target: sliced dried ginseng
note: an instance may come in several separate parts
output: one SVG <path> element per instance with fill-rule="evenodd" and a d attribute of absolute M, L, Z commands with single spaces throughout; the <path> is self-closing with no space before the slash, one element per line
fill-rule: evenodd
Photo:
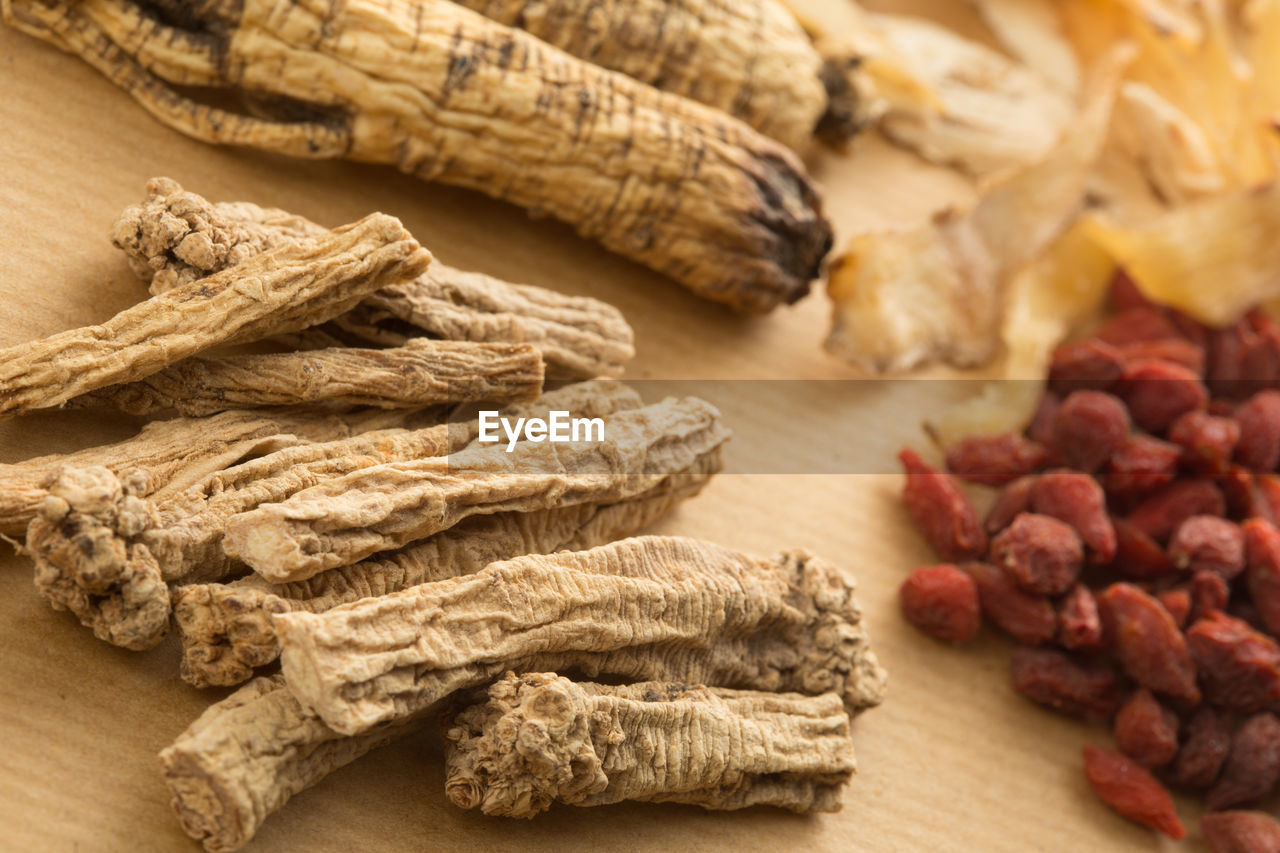
<path fill-rule="evenodd" d="M 831 243 L 831 226 L 822 215 L 820 198 L 800 159 L 790 149 L 711 107 L 663 92 L 564 53 L 518 29 L 504 26 L 446 0 L 414 2 L 275 0 L 201 3 L 173 16 L 164 3 L 138 5 L 124 0 L 46 3 L 41 0 L 10 0 L 3 6 L 7 22 L 82 57 L 134 97 L 161 122 L 203 141 L 244 145 L 304 157 L 340 157 L 389 164 L 422 178 L 470 188 L 566 222 L 604 246 L 674 278 L 699 294 L 757 314 L 804 297 Z M 227 94 L 251 93 L 256 119 L 196 103 L 172 87 L 196 84 Z"/>
<path fill-rule="evenodd" d="M 390 554 L 378 556 L 289 584 L 272 584 L 255 573 L 227 584 L 209 583 L 180 586 L 173 591 L 175 621 L 183 646 L 181 678 L 196 687 L 237 684 L 251 677 L 254 669 L 278 659 L 280 648 L 270 615 L 289 611 L 322 612 L 347 603 L 395 592 L 414 586 L 478 571 L 490 563 L 526 554 L 587 549 L 634 534 L 663 517 L 683 501 L 697 494 L 721 466 L 719 447 L 699 458 L 689 470 L 671 475 L 653 488 L 624 502 L 607 504 L 586 503 L 525 513 L 513 512 L 474 516 L 445 531 Z"/>
<path fill-rule="evenodd" d="M 354 343 L 397 347 L 418 336 L 460 341 L 533 344 L 542 354 L 548 378 L 617 377 L 634 354 L 632 330 L 618 310 L 599 300 L 564 295 L 539 287 L 511 284 L 482 274 L 458 270 L 434 260 L 421 277 L 379 290 L 332 324 L 333 339 L 323 345 Z M 125 251 L 136 272 L 150 283 L 152 293 L 159 293 L 226 268 L 273 247 L 325 233 L 322 227 L 299 216 L 245 202 L 212 203 L 166 178 L 153 178 L 147 185 L 148 200 L 125 210 L 114 226 L 113 241 Z"/>
<path fill-rule="evenodd" d="M 486 814 L 529 819 L 558 802 L 582 807 L 630 800 L 687 803 L 718 811 L 766 804 L 801 813 L 839 811 L 842 789 L 857 769 L 847 713 L 838 694 L 810 696 L 734 690 L 667 682 L 646 682 L 616 686 L 575 682 L 553 673 L 508 674 L 484 690 L 478 700 L 446 714 L 441 723 L 445 741 L 446 795 L 461 808 L 480 808 Z"/>
<path fill-rule="evenodd" d="M 299 580 L 435 534 L 477 514 L 535 510 L 586 502 L 620 501 L 652 488 L 668 475 L 687 469 L 699 456 L 726 442 L 729 434 L 714 406 L 696 398 L 672 399 L 610 418 L 598 440 L 566 441 L 522 441 L 505 447 L 500 444 L 472 447 L 447 457 L 377 465 L 297 493 L 281 503 L 264 504 L 227 520 L 223 550 L 275 583 Z"/>
<path fill-rule="evenodd" d="M 774 0 L 637 0 L 603 5 L 593 0 L 461 0 L 461 4 L 505 25 L 520 28 L 573 55 L 666 91 L 696 100 L 738 117 L 756 129 L 801 151 L 812 141 L 815 129 L 828 110 L 829 94 L 823 83 L 823 60 L 789 9 Z"/>
<path fill-rule="evenodd" d="M 420 275 L 431 259 L 395 218 L 375 213 L 358 222 L 299 243 L 278 247 L 236 266 L 143 301 L 99 325 L 80 328 L 0 350 L 0 416 L 58 405 L 97 388 L 141 379 L 215 345 L 256 341 L 272 334 L 300 330 L 338 316 L 376 289 Z"/>
<path fill-rule="evenodd" d="M 536 398 L 541 390 L 544 369 L 539 351 L 526 344 L 491 344 L 413 339 L 401 347 L 386 349 L 333 348 L 298 352 L 187 359 L 142 380 L 103 388 L 70 401 L 72 407 L 109 405 L 138 416 L 173 410 L 185 415 L 204 415 L 231 409 L 318 403 L 350 407 L 411 408 L 479 400 L 501 402 Z"/>
<path fill-rule="evenodd" d="M 575 667 L 592 678 L 601 674 L 634 680 L 667 680 L 737 688 L 839 694 L 851 713 L 881 702 L 886 677 L 871 650 L 852 589 L 836 569 L 805 551 L 790 551 L 766 560 L 696 540 L 665 537 L 637 537 L 586 551 L 527 556 L 492 564 L 476 574 L 435 582 L 316 614 L 293 612 L 272 617 L 282 645 L 282 666 L 290 692 L 335 730 L 355 734 L 383 722 L 413 716 L 459 690 L 478 686 L 507 671 L 552 671 Z"/>
<path fill-rule="evenodd" d="M 351 737 L 340 736 L 298 705 L 278 676 L 253 680 L 222 701 L 213 704 L 160 755 L 160 766 L 172 796 L 171 803 L 185 831 L 212 853 L 237 850 L 250 841 L 267 816 L 281 808 L 289 798 L 371 750 L 410 732 L 411 724 L 394 724 Z"/>
<path fill-rule="evenodd" d="M 147 649 L 160 641 L 168 628 L 170 607 L 169 583 L 218 580 L 243 568 L 221 548 L 227 519 L 266 502 L 283 500 L 295 493 L 358 470 L 393 461 L 445 455 L 475 437 L 475 424 L 457 422 L 416 430 L 392 429 L 372 430 L 339 440 L 287 447 L 214 473 L 195 485 L 162 501 L 144 500 L 145 479 L 136 471 L 118 478 L 103 466 L 55 468 L 46 484 L 49 494 L 27 532 L 27 548 L 36 563 L 36 587 L 58 609 L 69 609 L 102 640 L 131 649 Z M 591 382 L 565 387 L 519 408 L 545 417 L 546 407 L 574 406 L 588 417 L 606 416 L 620 407 L 639 405 L 636 393 L 614 382 Z"/>
<path fill-rule="evenodd" d="M 273 412 L 231 411 L 204 418 L 178 418 L 147 423 L 135 437 L 112 444 L 64 454 L 54 454 L 0 466 L 0 535 L 23 536 L 30 521 L 36 516 L 47 493 L 43 485 L 50 471 L 59 467 L 104 466 L 118 476 L 140 470 L 146 474 L 148 496 L 156 500 L 177 493 L 242 460 L 297 444 L 341 438 L 356 432 L 362 419 L 322 413 L 278 410 Z"/>
<path fill-rule="evenodd" d="M 962 368 L 984 364 L 998 352 L 1011 276 L 1046 251 L 1068 228 L 1081 208 L 1087 181 L 1107 135 L 1110 115 L 1126 54 L 1118 50 L 1098 71 L 1078 121 L 1049 155 L 989 190 L 970 212 L 947 211 L 929 222 L 901 232 L 859 234 L 830 268 L 829 292 L 833 302 L 833 324 L 825 347 L 863 369 L 874 373 L 901 371 L 940 360 Z"/>

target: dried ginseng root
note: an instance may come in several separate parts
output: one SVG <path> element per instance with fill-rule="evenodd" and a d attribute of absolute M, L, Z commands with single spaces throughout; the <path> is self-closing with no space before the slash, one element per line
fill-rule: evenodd
<path fill-rule="evenodd" d="M 801 813 L 839 811 L 842 789 L 856 769 L 848 718 L 839 695 L 828 693 L 817 697 L 650 682 L 614 686 L 575 682 L 553 673 L 506 674 L 473 703 L 445 715 L 441 725 L 445 740 L 446 794 L 454 804 L 500 816 L 530 818 L 559 802 L 582 807 L 630 800 L 687 803 L 718 811 L 766 804 Z"/>
<path fill-rule="evenodd" d="M 373 749 L 406 734 L 414 728 L 410 723 L 376 728 L 353 738 L 337 734 L 300 706 L 284 686 L 282 676 L 256 679 L 221 701 L 213 704 L 160 755 L 160 766 L 172 796 L 171 803 L 185 831 L 212 853 L 237 850 L 249 842 L 268 815 L 280 809 L 290 797 Z"/>
<path fill-rule="evenodd" d="M 104 0 L 87 3 L 12 0 L 3 6 L 8 23 L 82 57 L 134 97 L 161 122 L 205 142 L 245 145 L 303 157 L 340 157 L 389 164 L 422 178 L 470 188 L 559 219 L 612 250 L 666 274 L 699 294 L 757 314 L 804 297 L 833 239 L 816 190 L 794 152 L 713 108 L 657 90 L 564 53 L 517 29 L 504 26 L 446 0 L 388 3 L 364 0 L 333 4 L 326 0 L 217 2 L 184 7 L 181 30 L 163 5 Z M 171 86 L 205 86 L 221 94 L 252 93 L 255 118 L 198 104 Z"/>
<path fill-rule="evenodd" d="M 700 457 L 690 469 L 667 477 L 661 484 L 633 498 L 614 504 L 585 503 L 526 513 L 513 512 L 476 516 L 411 546 L 289 584 L 272 584 L 255 573 L 229 583 L 188 584 L 173 590 L 174 620 L 184 648 L 180 671 L 183 680 L 197 687 L 236 684 L 248 679 L 256 668 L 277 660 L 281 647 L 271 623 L 272 614 L 292 611 L 323 612 L 337 606 L 476 571 L 491 563 L 530 553 L 588 549 L 634 534 L 667 515 L 681 502 L 696 495 L 722 466 L 718 448 Z"/>
<path fill-rule="evenodd" d="M 149 648 L 161 640 L 167 628 L 170 605 L 169 583 L 216 580 L 234 573 L 241 566 L 223 551 L 222 540 L 228 519 L 266 502 L 283 500 L 295 493 L 364 468 L 395 461 L 443 456 L 474 437 L 473 425 L 459 422 L 415 430 L 371 430 L 343 439 L 291 447 L 232 466 L 163 501 L 141 500 L 145 490 L 137 471 L 118 478 L 102 466 L 54 469 L 47 484 L 51 496 L 28 529 L 27 546 L 36 564 L 36 587 L 57 609 L 69 609 L 102 640 L 134 649 Z M 543 396 L 523 409 L 546 416 L 544 407 L 568 406 L 591 417 L 608 415 L 618 407 L 638 406 L 638 395 L 617 383 L 593 382 L 570 386 Z"/>
<path fill-rule="evenodd" d="M 647 0 L 602 5 L 594 0 L 553 0 L 544 3 L 525 0 L 461 0 L 461 4 L 505 25 L 520 28 L 570 54 L 669 92 L 696 100 L 740 118 L 752 127 L 800 151 L 810 143 L 820 122 L 825 126 L 832 93 L 838 97 L 849 90 L 825 63 L 791 11 L 775 0 Z M 835 110 L 853 110 L 854 104 L 836 104 Z"/>
<path fill-rule="evenodd" d="M 282 645 L 282 666 L 290 691 L 338 732 L 355 734 L 387 721 L 415 715 L 461 689 L 478 686 L 508 670 L 580 670 L 591 678 L 602 674 L 635 680 L 666 680 L 745 689 L 839 694 L 851 713 L 881 702 L 886 676 L 871 649 L 851 587 L 834 567 L 804 551 L 791 551 L 766 560 L 688 538 L 637 537 L 586 551 L 527 556 L 492 564 L 476 574 L 421 585 L 395 594 L 346 605 L 321 614 L 285 613 L 272 618 Z"/>
<path fill-rule="evenodd" d="M 297 331 L 328 320 L 350 309 L 362 298 L 384 286 L 416 277 L 426 268 L 431 256 L 391 217 L 375 213 L 358 222 L 293 245 L 279 247 L 236 266 L 143 301 L 99 325 L 81 328 L 0 350 L 0 416 L 58 405 L 97 388 L 141 379 L 218 344 L 251 342 L 278 333 Z"/>
<path fill-rule="evenodd" d="M 402 347 L 387 349 L 333 348 L 300 352 L 187 359 L 142 380 L 100 389 L 72 400 L 70 407 L 109 405 L 131 414 L 145 415 L 174 410 L 183 415 L 206 415 L 229 409 L 320 403 L 346 407 L 415 408 L 438 404 L 477 401 L 503 402 L 536 398 L 541 389 L 544 370 L 539 352 L 529 345 L 489 344 L 412 339 Z"/>
<path fill-rule="evenodd" d="M 604 426 L 602 440 L 560 443 L 525 441 L 516 443 L 513 449 L 499 445 L 473 447 L 450 456 L 374 466 L 302 491 L 279 503 L 265 504 L 227 520 L 223 549 L 273 582 L 299 580 L 435 534 L 473 515 L 517 510 L 528 511 L 583 502 L 621 500 L 653 487 L 666 475 L 688 468 L 697 457 L 724 443 L 730 435 L 714 406 L 696 398 L 673 399 L 615 416 Z"/>
<path fill-rule="evenodd" d="M 634 354 L 632 330 L 617 309 L 596 299 L 563 295 L 540 287 L 512 284 L 478 273 L 459 270 L 435 261 L 417 279 L 383 288 L 326 327 L 346 343 L 376 346 L 400 346 L 418 336 L 458 341 L 531 344 L 541 352 L 548 378 L 618 377 Z M 148 200 L 125 210 L 115 224 L 112 241 L 126 253 L 134 269 L 157 294 L 241 262 L 268 249 L 324 233 L 326 229 L 297 215 L 244 202 L 212 203 L 166 178 L 155 178 L 147 183 Z"/>
<path fill-rule="evenodd" d="M 37 516 L 47 493 L 43 484 L 50 471 L 59 467 L 103 466 L 119 477 L 131 471 L 145 471 L 149 498 L 158 499 L 180 492 L 212 474 L 245 459 L 294 445 L 340 438 L 358 431 L 359 417 L 347 418 L 334 414 L 278 410 L 273 412 L 251 411 L 230 411 L 204 418 L 178 418 L 148 423 L 132 438 L 112 444 L 64 454 L 55 454 L 0 466 L 0 535 L 23 536 L 31 520 Z"/>

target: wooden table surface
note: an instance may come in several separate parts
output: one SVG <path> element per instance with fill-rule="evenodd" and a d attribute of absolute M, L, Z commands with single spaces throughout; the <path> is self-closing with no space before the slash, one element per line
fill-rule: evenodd
<path fill-rule="evenodd" d="M 896 589 L 909 568 L 932 559 L 898 507 L 891 453 L 948 387 L 867 384 L 843 393 L 837 406 L 763 405 L 750 383 L 703 383 L 722 395 L 729 423 L 738 430 L 726 473 L 657 529 L 765 553 L 800 544 L 824 555 L 856 578 L 874 644 L 892 679 L 886 703 L 855 720 L 859 770 L 839 814 L 805 818 L 763 809 L 717 814 L 691 807 L 626 804 L 594 809 L 559 808 L 530 822 L 495 819 L 459 810 L 444 800 L 439 741 L 431 731 L 363 758 L 298 796 L 268 822 L 248 850 L 627 850 L 950 850 L 981 851 L 1161 849 L 1162 841 L 1104 810 L 1082 779 L 1080 748 L 1108 734 L 1039 709 L 1013 693 L 1006 668 L 1011 644 L 990 632 L 962 651 L 939 645 L 905 625 L 897 612 Z M 852 379 L 856 374 L 820 350 L 829 310 L 819 283 L 810 298 L 765 318 L 742 318 L 697 299 L 670 282 L 576 237 L 568 228 L 467 192 L 422 183 L 388 169 L 332 162 L 303 162 L 201 145 L 161 126 L 87 65 L 0 26 L 0 346 L 105 319 L 147 295 L 106 237 L 116 213 L 141 198 L 146 179 L 164 174 L 215 200 L 245 198 L 337 225 L 378 209 L 395 215 L 443 261 L 506 278 L 606 299 L 622 309 L 636 330 L 638 351 L 629 379 Z M 36 595 L 28 562 L 0 544 L 0 850 L 196 851 L 171 814 L 155 755 L 224 691 L 198 691 L 178 682 L 176 642 L 140 654 L 108 646 Z M 868 137 L 846 156 L 822 152 L 810 158 L 842 240 L 858 229 L 910 222 L 972 193 L 966 181 Z M 131 419 L 52 412 L 0 424 L 0 462 L 120 440 L 137 428 Z M 968 32 L 979 32 L 960 2 L 868 3 L 875 8 L 941 12 Z M 858 459 L 826 472 L 823 460 L 848 458 Z"/>

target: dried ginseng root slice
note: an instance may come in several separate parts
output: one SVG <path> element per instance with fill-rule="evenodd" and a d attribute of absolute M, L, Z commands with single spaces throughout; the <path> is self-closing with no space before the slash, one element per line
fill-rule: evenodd
<path fill-rule="evenodd" d="M 0 535 L 21 536 L 38 512 L 47 493 L 43 484 L 51 469 L 103 465 L 119 477 L 136 470 L 146 472 L 148 498 L 156 499 L 182 491 L 214 473 L 240 461 L 298 444 L 342 438 L 358 431 L 362 417 L 343 417 L 333 413 L 278 411 L 230 411 L 203 418 L 178 418 L 148 423 L 134 437 L 112 444 L 69 453 L 45 456 L 0 466 Z"/>
<path fill-rule="evenodd" d="M 143 301 L 99 325 L 81 328 L 0 350 L 0 416 L 59 405 L 91 390 L 147 377 L 187 357 L 222 343 L 242 343 L 319 324 L 350 309 L 362 298 L 380 288 L 421 274 L 431 258 L 394 218 L 375 213 L 358 222 L 293 245 L 279 247 L 226 270 Z"/>
<path fill-rule="evenodd" d="M 160 754 L 160 766 L 172 796 L 171 803 L 185 831 L 212 853 L 237 850 L 248 843 L 267 816 L 281 808 L 290 797 L 373 749 L 411 732 L 413 724 L 401 724 L 379 727 L 355 737 L 345 737 L 330 730 L 317 717 L 301 708 L 277 676 L 253 680 L 220 702 L 214 703 Z"/>
<path fill-rule="evenodd" d="M 669 680 L 735 688 L 839 694 L 851 713 L 881 702 L 886 676 L 871 649 L 851 587 L 834 567 L 801 550 L 763 559 L 695 540 L 669 537 L 637 537 L 586 551 L 527 556 L 492 564 L 476 574 L 425 584 L 395 594 L 346 605 L 321 614 L 285 613 L 272 617 L 282 645 L 282 666 L 290 691 L 337 731 L 355 734 L 383 722 L 415 715 L 458 690 L 478 686 L 510 669 L 548 671 L 577 667 L 590 678 L 602 674 L 634 680 Z"/>
<path fill-rule="evenodd" d="M 636 533 L 665 516 L 681 502 L 696 495 L 722 466 L 718 448 L 700 457 L 689 470 L 668 476 L 660 485 L 624 502 L 605 504 L 587 503 L 526 513 L 512 512 L 470 517 L 454 527 L 398 551 L 325 572 L 303 581 L 276 585 L 254 574 L 226 584 L 210 583 L 183 585 L 172 591 L 174 618 L 184 648 L 180 671 L 183 680 L 197 687 L 232 685 L 250 678 L 255 667 L 265 666 L 278 658 L 281 648 L 271 623 L 271 614 L 292 611 L 323 612 L 337 606 L 480 570 L 490 563 L 526 554 L 592 548 Z"/>
<path fill-rule="evenodd" d="M 540 353 L 530 345 L 492 344 L 416 339 L 393 349 L 330 348 L 313 351 L 187 359 L 138 381 L 103 388 L 70 401 L 70 407 L 112 406 L 135 416 L 175 410 L 182 415 L 206 415 L 230 409 L 322 403 L 342 407 L 416 408 L 440 404 L 482 400 L 498 402 L 533 399 L 542 390 L 543 368 Z"/>
<path fill-rule="evenodd" d="M 817 697 L 736 690 L 666 682 L 646 682 L 615 686 L 575 682 L 553 673 L 506 674 L 472 703 L 450 711 L 440 723 L 445 742 L 446 794 L 454 804 L 495 815 L 529 819 L 557 802 L 580 806 L 603 805 L 628 800 L 691 803 L 713 811 L 768 805 L 802 813 L 839 811 L 842 789 L 857 769 L 848 718 L 840 697 L 832 692 Z"/>
<path fill-rule="evenodd" d="M 618 377 L 634 355 L 633 332 L 617 308 L 592 298 L 567 296 L 539 287 L 509 283 L 483 274 L 455 269 L 435 260 L 419 278 L 380 290 L 334 321 L 333 330 L 342 340 L 366 345 L 400 346 L 417 336 L 460 341 L 531 344 L 541 351 L 548 378 Z M 148 200 L 125 210 L 114 226 L 113 241 L 126 253 L 134 269 L 157 294 L 241 262 L 272 247 L 324 233 L 325 229 L 297 215 L 244 202 L 212 203 L 166 178 L 153 178 L 147 185 Z"/>
<path fill-rule="evenodd" d="M 669 92 L 696 100 L 740 118 L 754 128 L 800 151 L 807 147 L 828 107 L 828 93 L 823 84 L 824 62 L 793 14 L 775 0 L 640 0 L 604 5 L 592 0 L 553 0 L 544 3 L 525 0 L 461 0 L 461 4 L 505 25 L 520 28 L 570 54 Z"/>
<path fill-rule="evenodd" d="M 522 31 L 504 26 L 446 0 L 386 3 L 376 0 L 210 3 L 185 10 L 186 31 L 169 26 L 169 15 L 119 0 L 49 5 L 34 0 L 12 0 L 4 5 L 6 20 L 85 59 L 131 95 L 159 120 L 198 139 L 309 157 L 339 157 L 392 165 L 417 176 L 479 191 L 566 222 L 605 247 L 664 273 L 703 296 L 757 314 L 805 296 L 831 243 L 832 230 L 804 164 L 790 149 L 711 107 L 669 94 L 566 54 Z M 234 114 L 192 101 L 169 85 L 204 84 L 221 94 L 252 92 L 261 119 Z"/>
<path fill-rule="evenodd" d="M 448 457 L 374 466 L 300 492 L 280 503 L 265 504 L 227 520 L 223 549 L 273 582 L 299 580 L 435 534 L 473 515 L 517 510 L 527 511 L 584 502 L 621 500 L 651 488 L 667 475 L 688 468 L 697 457 L 724 443 L 730 435 L 714 406 L 696 398 L 674 399 L 617 415 L 606 423 L 601 440 L 559 443 L 523 441 L 510 447 L 493 445 L 470 448 Z"/>
<path fill-rule="evenodd" d="M 149 648 L 159 642 L 167 629 L 170 599 L 167 583 L 217 580 L 242 568 L 220 547 L 228 518 L 269 501 L 280 501 L 299 491 L 364 468 L 393 461 L 442 456 L 475 436 L 473 424 L 458 422 L 415 430 L 392 429 L 370 430 L 344 439 L 288 447 L 214 473 L 195 485 L 162 501 L 140 500 L 142 488 L 136 471 L 118 478 L 100 465 L 82 469 L 65 467 L 52 471 L 47 488 L 59 500 L 45 500 L 27 535 L 27 546 L 36 564 L 36 587 L 57 609 L 69 609 L 101 639 L 133 649 Z M 640 404 L 638 395 L 616 382 L 591 382 L 565 387 L 518 408 L 544 416 L 547 408 L 570 406 L 592 418 Z M 103 571 L 102 560 L 113 555 L 138 555 L 137 560 L 114 559 L 115 570 Z"/>

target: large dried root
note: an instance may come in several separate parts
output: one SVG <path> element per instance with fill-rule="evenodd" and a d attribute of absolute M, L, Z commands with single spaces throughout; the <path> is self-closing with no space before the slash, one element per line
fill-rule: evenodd
<path fill-rule="evenodd" d="M 505 25 L 520 28 L 573 55 L 671 93 L 691 98 L 735 116 L 758 130 L 796 149 L 806 148 L 828 106 L 828 95 L 822 81 L 823 61 L 790 10 L 773 0 L 632 0 L 605 4 L 594 0 L 461 0 L 461 4 Z"/>
<path fill-rule="evenodd" d="M 618 310 L 596 299 L 566 296 L 539 287 L 511 284 L 485 275 L 456 269 L 435 261 L 417 279 L 382 289 L 333 322 L 334 332 L 344 341 L 384 346 L 401 346 L 418 335 L 457 341 L 533 344 L 542 354 L 549 378 L 617 377 L 634 354 L 632 330 Z M 272 247 L 324 233 L 322 226 L 283 211 L 261 208 L 248 202 L 212 203 L 166 178 L 153 178 L 147 185 L 148 200 L 125 210 L 114 226 L 113 241 L 125 251 L 133 267 L 157 294 L 241 262 Z"/>
<path fill-rule="evenodd" d="M 603 674 L 636 680 L 667 680 L 748 689 L 839 694 L 853 713 L 881 701 L 885 676 L 870 648 L 852 589 L 835 568 L 802 550 L 762 559 L 687 538 L 639 537 L 586 551 L 527 556 L 493 564 L 475 574 L 424 585 L 316 614 L 293 612 L 272 617 L 282 644 L 282 666 L 290 691 L 338 732 L 357 733 L 383 722 L 413 716 L 459 690 L 478 686 L 510 669 L 524 671 L 579 669 L 591 677 Z"/>
<path fill-rule="evenodd" d="M 196 687 L 237 684 L 251 677 L 254 669 L 276 661 L 281 649 L 271 622 L 271 615 L 289 611 L 322 612 L 347 603 L 400 591 L 416 585 L 479 571 L 490 563 L 525 554 L 587 549 L 634 534 L 661 519 L 683 501 L 697 494 L 721 466 L 719 447 L 699 458 L 690 470 L 671 475 L 654 488 L 626 501 L 605 505 L 590 503 L 559 507 L 527 513 L 514 512 L 476 516 L 411 546 L 289 584 L 272 584 L 255 573 L 227 584 L 215 583 L 182 585 L 173 591 L 174 620 L 182 640 L 181 678 Z"/>
<path fill-rule="evenodd" d="M 145 424 L 135 437 L 113 444 L 65 454 L 56 454 L 0 466 L 0 535 L 23 536 L 30 521 L 36 516 L 47 493 L 43 484 L 50 471 L 59 467 L 104 466 L 118 476 L 137 470 L 145 472 L 149 487 L 148 496 L 155 500 L 180 492 L 214 473 L 248 458 L 263 455 L 297 444 L 342 438 L 355 432 L 359 418 L 345 418 L 334 414 L 282 411 L 231 411 L 205 418 L 177 418 Z"/>
<path fill-rule="evenodd" d="M 237 850 L 250 841 L 267 816 L 281 808 L 290 797 L 371 750 L 408 733 L 414 727 L 406 723 L 378 728 L 355 737 L 340 736 L 298 705 L 278 676 L 254 680 L 223 700 L 212 705 L 160 755 L 161 768 L 172 796 L 171 803 L 186 832 L 212 853 Z"/>
<path fill-rule="evenodd" d="M 420 275 L 431 258 L 393 217 L 376 214 L 313 239 L 271 250 L 232 268 L 147 299 L 99 325 L 59 333 L 44 339 L 0 350 L 0 415 L 10 415 L 60 404 L 97 388 L 140 379 L 218 344 L 247 342 L 321 323 L 350 309 L 363 297 L 384 286 Z"/>
<path fill-rule="evenodd" d="M 729 434 L 714 406 L 695 398 L 671 399 L 659 404 L 620 414 L 607 423 L 602 440 L 561 443 L 522 441 L 511 452 L 499 445 L 471 448 L 449 457 L 383 465 L 359 471 L 298 493 L 282 503 L 264 505 L 227 520 L 223 550 L 275 583 L 299 580 L 438 533 L 475 514 L 533 510 L 577 503 L 623 500 L 655 486 L 663 477 L 688 468 L 696 458 L 725 442 Z"/>
<path fill-rule="evenodd" d="M 391 350 L 336 348 L 302 352 L 187 359 L 142 380 L 100 389 L 70 401 L 73 407 L 110 405 L 137 416 L 172 410 L 185 415 L 205 415 L 229 409 L 319 403 L 349 407 L 416 408 L 438 404 L 485 400 L 499 402 L 535 398 L 541 391 L 544 369 L 539 351 L 528 345 L 466 343 L 415 339 Z"/>
<path fill-rule="evenodd" d="M 652 682 L 615 686 L 574 682 L 553 673 L 506 674 L 475 703 L 456 710 L 443 718 L 448 798 L 463 809 L 479 807 L 486 814 L 530 819 L 556 801 L 584 807 L 630 800 L 690 803 L 709 809 L 736 809 L 765 804 L 803 813 L 839 811 L 842 789 L 856 769 L 848 717 L 839 696 L 832 693 L 814 697 Z"/>
<path fill-rule="evenodd" d="M 831 229 L 802 163 L 791 150 L 710 107 L 668 94 L 570 56 L 519 30 L 505 27 L 446 0 L 247 1 L 183 7 L 192 30 L 175 29 L 155 4 L 136 5 L 122 0 L 47 3 L 40 0 L 8 0 L 5 20 L 84 58 L 169 126 L 208 142 L 246 145 L 298 156 L 337 157 L 391 164 L 417 176 L 473 189 L 562 220 L 612 250 L 667 274 L 703 296 L 758 314 L 805 296 L 831 243 Z M 264 120 L 213 109 L 184 97 L 168 83 L 252 92 Z"/>

